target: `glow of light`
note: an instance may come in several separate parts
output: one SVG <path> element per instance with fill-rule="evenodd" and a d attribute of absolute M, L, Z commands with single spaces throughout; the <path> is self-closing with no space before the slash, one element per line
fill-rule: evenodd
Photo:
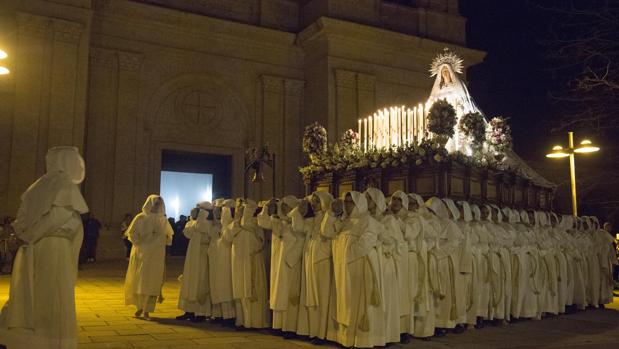
<path fill-rule="evenodd" d="M 558 145 L 557 145 L 553 147 L 553 151 L 550 153 L 546 155 L 546 157 L 551 158 L 561 158 L 569 156 L 569 153 L 564 152 L 563 147 Z"/>
<path fill-rule="evenodd" d="M 180 209 L 180 199 L 178 195 L 176 195 L 174 199 L 173 199 L 171 203 L 171 207 L 173 208 L 175 215 L 174 213 L 174 217 L 179 217 Z"/>
<path fill-rule="evenodd" d="M 4 59 L 8 57 L 8 55 L 4 50 L 0 49 L 0 59 Z"/>
<path fill-rule="evenodd" d="M 593 143 L 589 140 L 583 140 L 578 148 L 574 149 L 574 152 L 579 153 L 589 153 L 599 151 L 600 148 L 592 144 Z"/>
<path fill-rule="evenodd" d="M 8 68 L 1 66 L 0 67 L 0 75 L 6 75 L 10 73 L 10 70 Z"/>

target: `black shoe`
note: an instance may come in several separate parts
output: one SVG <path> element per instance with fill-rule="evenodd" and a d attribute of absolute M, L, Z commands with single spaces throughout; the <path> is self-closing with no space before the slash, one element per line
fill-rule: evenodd
<path fill-rule="evenodd" d="M 7 347 L 5 345 L 1 344 L 0 345 L 0 349 L 7 349 Z"/>
<path fill-rule="evenodd" d="M 310 343 L 314 345 L 323 345 L 327 343 L 328 342 L 324 339 L 318 338 L 314 338 L 312 339 L 311 339 Z"/>
<path fill-rule="evenodd" d="M 466 329 L 463 325 L 457 325 L 453 330 L 454 333 L 459 334 L 463 333 Z"/>
<path fill-rule="evenodd" d="M 283 339 L 290 340 L 288 339 L 293 339 L 297 336 L 296 335 L 294 332 L 290 332 L 286 331 L 288 332 L 283 332 L 282 335 Z"/>
<path fill-rule="evenodd" d="M 400 343 L 406 344 L 410 343 L 411 339 L 411 336 L 408 334 L 405 333 L 400 335 Z"/>
<path fill-rule="evenodd" d="M 477 317 L 475 326 L 473 326 L 477 329 L 481 329 L 484 328 L 484 323 L 483 318 L 479 317 Z"/>
<path fill-rule="evenodd" d="M 441 328 L 436 328 L 435 331 L 434 336 L 440 338 L 440 337 L 444 337 L 446 334 L 446 330 Z"/>
<path fill-rule="evenodd" d="M 194 317 L 194 313 L 188 312 L 183 313 L 185 314 L 176 317 L 176 320 L 192 320 Z"/>
<path fill-rule="evenodd" d="M 190 319 L 190 321 L 194 323 L 198 323 L 205 322 L 206 320 L 206 316 L 196 316 Z"/>

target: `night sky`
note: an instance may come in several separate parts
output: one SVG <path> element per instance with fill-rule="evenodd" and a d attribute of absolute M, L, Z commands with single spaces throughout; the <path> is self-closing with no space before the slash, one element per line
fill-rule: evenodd
<path fill-rule="evenodd" d="M 567 145 L 567 131 L 562 131 L 551 134 L 552 122 L 561 119 L 563 106 L 550 97 L 551 92 L 564 88 L 565 78 L 552 69 L 544 42 L 550 37 L 549 32 L 550 22 L 555 20 L 538 5 L 545 0 L 460 0 L 460 11 L 467 19 L 467 46 L 487 52 L 484 62 L 468 69 L 467 81 L 470 91 L 479 106 L 488 117 L 500 115 L 508 118 L 513 130 L 514 150 L 534 168 L 548 179 L 559 185 L 555 200 L 555 211 L 566 213 L 570 211 L 569 192 L 569 164 L 566 159 L 554 160 L 545 158 L 545 154 L 556 144 Z M 579 190 L 580 213 L 598 215 L 602 218 L 611 218 L 619 226 L 619 205 L 617 187 L 618 182 L 610 180 L 610 175 L 599 175 L 611 171 L 608 161 L 617 151 L 616 137 L 611 134 L 595 134 L 575 129 L 575 143 L 587 137 L 602 146 L 601 152 L 577 157 L 576 162 L 577 181 L 579 188 L 587 181 L 588 191 Z M 591 201 L 608 202 L 597 204 Z"/>
<path fill-rule="evenodd" d="M 550 120 L 553 115 L 553 105 L 548 96 L 552 86 L 551 72 L 547 69 L 548 65 L 544 58 L 545 49 L 541 43 L 543 34 L 546 30 L 545 20 L 538 9 L 524 0 L 497 1 L 493 0 L 461 0 L 461 12 L 467 19 L 467 46 L 488 52 L 484 62 L 469 69 L 467 78 L 471 94 L 485 114 L 489 117 L 501 115 L 508 118 L 513 130 L 514 148 L 519 155 L 528 160 L 542 160 L 545 150 L 554 142 L 549 139 Z"/>

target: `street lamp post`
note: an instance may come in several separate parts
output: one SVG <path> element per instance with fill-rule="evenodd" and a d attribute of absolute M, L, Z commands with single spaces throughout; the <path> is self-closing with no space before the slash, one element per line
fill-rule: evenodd
<path fill-rule="evenodd" d="M 549 158 L 560 158 L 569 157 L 570 165 L 571 188 L 572 204 L 572 210 L 573 216 L 577 216 L 577 202 L 576 185 L 575 162 L 575 153 L 589 153 L 598 151 L 600 147 L 594 146 L 590 140 L 583 140 L 577 148 L 574 147 L 573 132 L 569 131 L 568 134 L 568 148 L 566 149 L 559 145 L 553 147 L 553 151 L 545 156 Z"/>

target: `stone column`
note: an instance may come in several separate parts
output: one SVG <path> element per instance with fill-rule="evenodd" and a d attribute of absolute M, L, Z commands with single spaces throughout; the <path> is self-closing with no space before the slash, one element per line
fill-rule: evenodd
<path fill-rule="evenodd" d="M 284 82 L 282 77 L 264 75 L 261 77 L 262 89 L 262 136 L 257 138 L 260 140 L 256 146 L 260 147 L 268 142 L 272 151 L 276 154 L 276 159 L 277 163 L 275 176 L 277 181 L 275 191 L 275 196 L 281 196 L 283 193 L 284 170 L 283 161 L 285 159 L 284 152 L 285 141 L 283 137 L 285 128 L 284 122 L 285 118 L 285 114 Z M 272 196 L 273 189 L 270 170 L 264 169 L 265 181 L 254 195 L 257 198 L 267 198 Z M 248 186 L 255 186 L 248 181 Z"/>
<path fill-rule="evenodd" d="M 372 114 L 376 111 L 375 98 L 375 77 L 372 75 L 361 73 L 357 73 L 357 93 L 358 107 L 357 105 L 358 114 L 357 118 L 363 118 Z"/>

